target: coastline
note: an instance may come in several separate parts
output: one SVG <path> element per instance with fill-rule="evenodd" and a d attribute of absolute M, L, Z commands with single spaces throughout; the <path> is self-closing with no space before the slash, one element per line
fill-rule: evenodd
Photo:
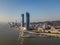
<path fill-rule="evenodd" d="M 56 38 L 60 38 L 60 33 L 52 33 L 40 32 L 37 33 L 37 32 L 30 31 L 28 30 L 29 31 L 25 30 L 23 32 L 29 33 L 33 36 L 32 37 L 34 36 L 35 38 L 36 36 L 41 37 L 49 37 L 52 38 L 50 37 Z M 13 26 L 13 29 L 15 29 L 21 32 L 22 31 L 18 28 L 14 28 Z"/>

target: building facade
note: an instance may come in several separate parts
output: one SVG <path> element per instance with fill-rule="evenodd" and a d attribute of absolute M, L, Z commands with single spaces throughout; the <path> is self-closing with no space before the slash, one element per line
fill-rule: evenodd
<path fill-rule="evenodd" d="M 22 20 L 22 27 L 24 27 L 24 14 L 21 14 Z"/>
<path fill-rule="evenodd" d="M 30 15 L 27 11 L 26 13 L 26 29 L 29 30 L 30 20 Z"/>

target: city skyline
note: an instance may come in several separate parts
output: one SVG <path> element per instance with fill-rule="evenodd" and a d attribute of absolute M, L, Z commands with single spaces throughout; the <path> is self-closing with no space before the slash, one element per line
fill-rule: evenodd
<path fill-rule="evenodd" d="M 18 20 L 16 21 L 21 22 L 21 14 L 24 13 L 24 16 L 26 12 L 29 12 L 30 14 L 31 22 L 45 21 L 59 20 L 60 18 L 60 1 L 58 0 L 0 0 L 0 22 L 6 22 Z"/>

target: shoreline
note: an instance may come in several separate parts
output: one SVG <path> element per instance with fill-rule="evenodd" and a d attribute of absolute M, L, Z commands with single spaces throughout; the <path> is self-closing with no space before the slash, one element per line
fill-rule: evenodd
<path fill-rule="evenodd" d="M 60 34 L 58 33 L 48 33 L 44 32 L 40 33 L 41 32 L 37 33 L 32 31 L 26 31 L 28 30 L 24 31 L 25 32 L 29 33 L 33 36 L 36 35 L 34 36 L 45 37 L 49 37 L 60 38 Z M 18 28 L 12 28 L 18 30 L 21 32 L 22 31 Z"/>

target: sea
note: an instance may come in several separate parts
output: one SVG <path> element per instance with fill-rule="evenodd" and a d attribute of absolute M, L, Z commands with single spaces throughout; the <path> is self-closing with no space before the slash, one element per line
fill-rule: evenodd
<path fill-rule="evenodd" d="M 9 23 L 0 23 L 0 45 L 60 45 L 60 38 L 56 38 L 44 37 L 37 37 L 27 38 L 23 38 L 19 37 L 20 33 L 20 31 L 15 29 L 9 28 L 11 27 L 7 24 Z"/>

